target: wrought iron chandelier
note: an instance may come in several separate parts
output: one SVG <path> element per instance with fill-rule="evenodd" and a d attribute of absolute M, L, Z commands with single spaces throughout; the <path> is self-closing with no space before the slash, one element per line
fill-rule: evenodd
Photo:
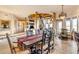
<path fill-rule="evenodd" d="M 64 18 L 68 15 L 63 11 L 63 5 L 60 7 L 62 7 L 62 11 L 59 15 L 60 20 L 61 19 L 66 19 Z"/>

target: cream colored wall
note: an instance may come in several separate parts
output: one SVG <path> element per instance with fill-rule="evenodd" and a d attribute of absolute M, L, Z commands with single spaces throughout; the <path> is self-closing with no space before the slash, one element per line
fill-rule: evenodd
<path fill-rule="evenodd" d="M 15 25 L 17 26 L 17 30 L 20 31 L 25 31 L 26 27 L 26 21 L 18 21 L 18 25 L 20 26 Z"/>
<path fill-rule="evenodd" d="M 75 16 L 79 16 L 79 8 L 77 9 L 76 9 L 72 15 Z"/>
<path fill-rule="evenodd" d="M 13 20 L 11 20 L 10 29 L 11 27 L 11 33 L 14 33 L 16 29 L 15 28 L 15 21 Z"/>
<path fill-rule="evenodd" d="M 6 33 L 10 33 L 11 34 L 15 32 L 16 32 L 16 27 L 14 26 L 16 26 L 15 22 L 16 24 L 15 20 L 17 20 L 17 18 L 11 14 L 1 13 L 0 14 L 0 19 L 3 20 L 9 20 L 10 22 L 10 29 L 1 30 L 0 33 L 0 35 L 4 35 Z M 1 16 L 1 14 L 2 14 L 2 15 Z"/>

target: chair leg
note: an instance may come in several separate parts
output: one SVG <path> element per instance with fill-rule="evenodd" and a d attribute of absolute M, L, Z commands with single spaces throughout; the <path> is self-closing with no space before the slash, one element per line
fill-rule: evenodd
<path fill-rule="evenodd" d="M 13 51 L 16 55 L 16 50 L 17 49 L 13 48 Z"/>

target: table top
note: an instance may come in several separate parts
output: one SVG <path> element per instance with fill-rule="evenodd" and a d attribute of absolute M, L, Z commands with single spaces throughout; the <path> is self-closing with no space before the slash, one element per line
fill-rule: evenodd
<path fill-rule="evenodd" d="M 27 46 L 35 43 L 42 40 L 42 37 L 38 38 L 28 41 L 22 43 Z"/>
<path fill-rule="evenodd" d="M 26 36 L 19 38 L 18 39 L 18 44 L 23 44 L 23 42 L 27 42 L 28 45 L 39 40 L 39 38 L 42 39 L 42 34 L 38 34 L 30 36 Z M 28 42 L 29 42 L 29 43 L 28 44 Z"/>

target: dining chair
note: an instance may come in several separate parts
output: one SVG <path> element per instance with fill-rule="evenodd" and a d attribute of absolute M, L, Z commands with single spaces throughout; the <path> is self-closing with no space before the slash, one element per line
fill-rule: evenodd
<path fill-rule="evenodd" d="M 31 53 L 27 50 L 17 52 L 18 49 L 19 51 L 18 43 L 16 42 L 12 42 L 8 33 L 6 33 L 6 37 L 8 41 L 8 43 L 10 48 L 11 54 L 27 54 Z"/>

